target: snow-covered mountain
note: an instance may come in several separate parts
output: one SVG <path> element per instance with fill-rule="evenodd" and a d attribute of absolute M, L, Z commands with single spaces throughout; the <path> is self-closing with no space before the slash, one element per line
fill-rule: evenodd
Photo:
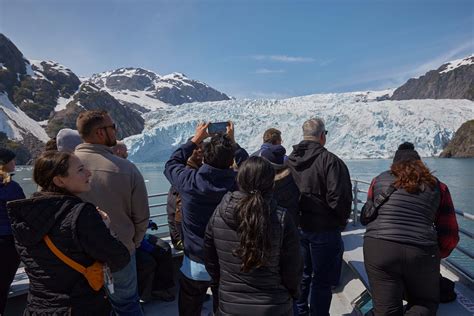
<path fill-rule="evenodd" d="M 451 61 L 440 66 L 438 69 L 429 71 L 418 78 L 412 78 L 393 92 L 392 100 L 424 99 L 467 99 L 474 100 L 474 54 L 464 58 Z"/>
<path fill-rule="evenodd" d="M 301 124 L 310 117 L 319 116 L 325 118 L 328 135 L 327 148 L 345 159 L 356 158 L 386 158 L 391 157 L 399 144 L 404 141 L 414 142 L 419 154 L 425 157 L 438 155 L 464 121 L 474 118 L 474 102 L 467 100 L 419 100 L 397 101 L 376 101 L 377 98 L 391 92 L 382 91 L 378 92 L 343 93 L 339 94 L 319 94 L 282 100 L 235 100 L 216 102 L 197 103 L 159 110 L 145 115 L 146 126 L 142 134 L 129 137 L 126 142 L 130 149 L 130 158 L 137 162 L 149 162 L 166 161 L 173 150 L 193 134 L 197 121 L 222 121 L 231 120 L 235 122 L 237 141 L 250 152 L 257 150 L 261 143 L 263 132 L 270 127 L 281 129 L 285 148 L 291 153 L 291 145 L 298 143 L 302 137 Z"/>
<path fill-rule="evenodd" d="M 216 90 L 204 83 L 199 81 L 190 79 L 181 73 L 174 73 L 162 76 L 151 71 L 139 68 L 121 68 L 116 70 L 95 74 L 88 80 L 109 93 L 123 104 L 128 106 L 142 113 L 162 108 L 171 105 L 177 105 L 185 103 L 211 101 L 229 100 L 230 99 L 227 95 Z"/>

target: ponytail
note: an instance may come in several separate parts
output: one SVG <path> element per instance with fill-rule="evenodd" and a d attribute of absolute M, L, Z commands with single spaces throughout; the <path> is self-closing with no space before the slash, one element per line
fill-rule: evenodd
<path fill-rule="evenodd" d="M 271 229 L 270 208 L 259 190 L 248 195 L 242 199 L 238 206 L 237 217 L 237 221 L 240 223 L 237 232 L 240 238 L 240 245 L 234 252 L 234 254 L 242 259 L 241 272 L 248 272 L 253 268 L 258 268 L 264 265 L 268 258 L 271 247 Z"/>
<path fill-rule="evenodd" d="M 271 249 L 271 209 L 269 203 L 271 199 L 273 189 L 275 172 L 272 166 L 266 159 L 259 157 L 251 157 L 240 166 L 237 177 L 237 181 L 239 188 L 245 195 L 237 205 L 236 220 L 239 224 L 237 231 L 240 241 L 239 247 L 233 250 L 233 254 L 242 260 L 241 267 L 241 272 L 249 272 L 250 270 L 264 266 L 267 262 Z"/>

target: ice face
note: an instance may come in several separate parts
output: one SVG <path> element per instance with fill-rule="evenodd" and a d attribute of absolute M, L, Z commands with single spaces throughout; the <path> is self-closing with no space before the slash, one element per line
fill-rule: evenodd
<path fill-rule="evenodd" d="M 143 133 L 126 139 L 131 159 L 136 162 L 160 162 L 168 159 L 172 151 L 193 135 L 196 124 L 200 121 L 234 121 L 236 140 L 250 153 L 258 149 L 262 141 L 262 135 L 266 129 L 273 127 L 282 131 L 283 144 L 290 154 L 292 145 L 297 144 L 302 138 L 302 125 L 305 120 L 318 116 L 324 119 L 328 131 L 326 148 L 345 159 L 366 158 L 391 158 L 399 144 L 405 141 L 413 142 L 422 157 L 437 156 L 462 123 L 474 117 L 474 102 L 467 100 L 419 100 L 397 101 L 375 101 L 376 97 L 388 92 L 362 92 L 331 94 L 321 94 L 281 100 L 236 100 L 185 104 L 171 108 L 151 112 L 145 115 L 146 126 Z"/>

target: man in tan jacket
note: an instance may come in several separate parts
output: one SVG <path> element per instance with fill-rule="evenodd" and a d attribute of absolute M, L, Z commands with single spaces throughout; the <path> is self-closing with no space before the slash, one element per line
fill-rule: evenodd
<path fill-rule="evenodd" d="M 93 203 L 110 216 L 110 229 L 117 234 L 118 239 L 128 248 L 131 254 L 130 263 L 123 269 L 113 274 L 114 284 L 114 293 L 108 293 L 114 310 L 117 315 L 142 315 L 140 308 L 137 287 L 137 280 L 135 254 L 135 250 L 140 244 L 147 229 L 149 218 L 149 210 L 147 192 L 142 175 L 134 164 L 113 154 L 111 147 L 116 144 L 116 126 L 110 116 L 104 111 L 86 111 L 79 114 L 76 123 L 78 131 L 85 142 L 76 147 L 75 153 L 92 173 L 91 182 L 91 190 L 81 196 L 84 200 Z"/>

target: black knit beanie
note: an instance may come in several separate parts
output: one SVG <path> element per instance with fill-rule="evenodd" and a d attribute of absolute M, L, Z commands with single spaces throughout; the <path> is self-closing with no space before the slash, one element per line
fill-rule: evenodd
<path fill-rule="evenodd" d="M 405 142 L 400 145 L 399 144 L 398 150 L 397 150 L 393 159 L 393 163 L 396 163 L 406 161 L 417 160 L 421 160 L 420 156 L 419 155 L 415 149 L 413 144 L 409 142 Z"/>
<path fill-rule="evenodd" d="M 16 157 L 16 156 L 14 152 L 8 149 L 4 148 L 0 148 L 0 164 L 3 165 L 7 164 L 8 163 Z"/>

